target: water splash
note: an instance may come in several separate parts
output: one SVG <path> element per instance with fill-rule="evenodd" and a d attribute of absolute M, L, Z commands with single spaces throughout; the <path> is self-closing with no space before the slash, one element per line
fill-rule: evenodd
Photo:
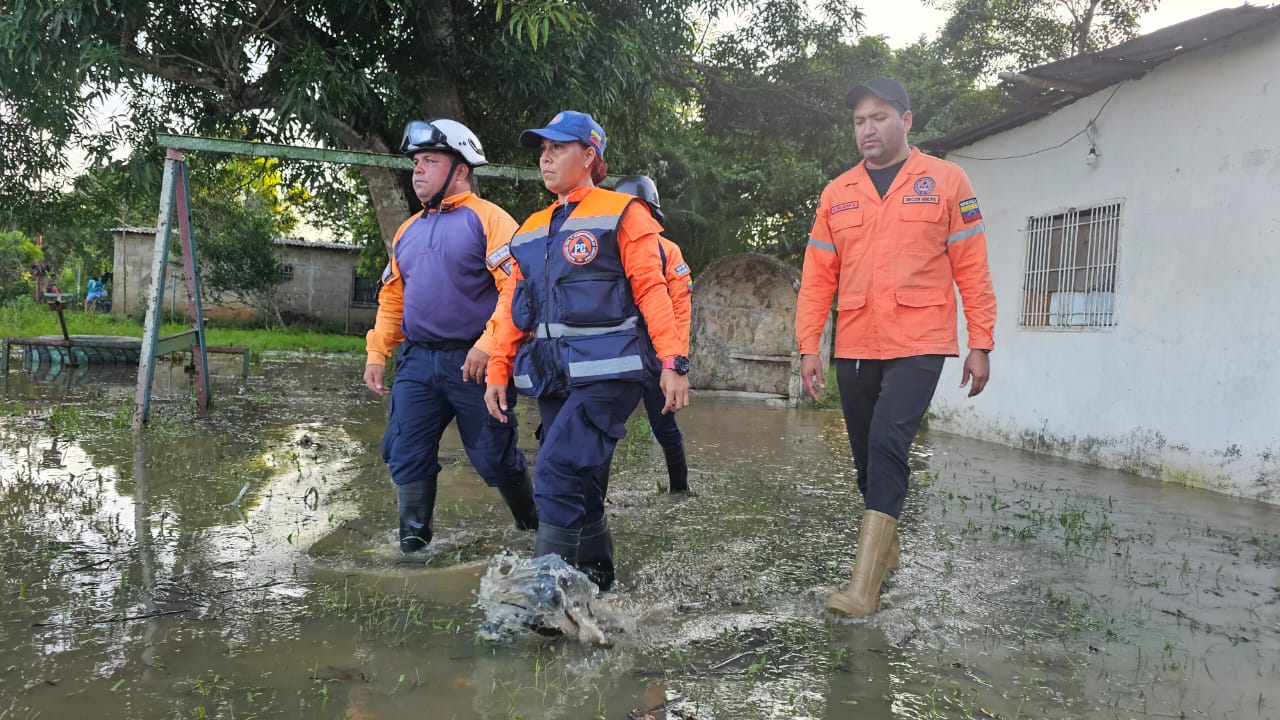
<path fill-rule="evenodd" d="M 493 557 L 480 585 L 477 604 L 485 611 L 485 619 L 478 632 L 479 637 L 496 642 L 511 642 L 531 632 L 541 635 L 576 637 L 581 643 L 612 649 L 617 635 L 627 632 L 625 618 L 600 598 L 598 587 L 581 572 L 567 564 L 560 556 L 552 554 L 524 560 L 513 553 L 502 553 Z"/>

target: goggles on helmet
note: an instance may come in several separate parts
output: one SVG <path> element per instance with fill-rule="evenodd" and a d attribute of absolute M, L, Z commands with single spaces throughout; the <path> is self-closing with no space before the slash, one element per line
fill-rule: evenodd
<path fill-rule="evenodd" d="M 450 150 L 446 135 L 429 122 L 421 121 L 413 121 L 406 126 L 400 148 L 400 153 L 411 154 L 424 150 L 436 149 L 441 150 Z"/>

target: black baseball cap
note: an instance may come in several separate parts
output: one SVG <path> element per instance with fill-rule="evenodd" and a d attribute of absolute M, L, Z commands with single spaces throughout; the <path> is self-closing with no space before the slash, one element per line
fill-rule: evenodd
<path fill-rule="evenodd" d="M 906 90 L 898 81 L 883 77 L 875 77 L 850 89 L 846 98 L 847 108 L 854 109 L 860 100 L 869 94 L 873 95 L 887 102 L 897 105 L 904 111 L 910 110 L 910 101 Z"/>

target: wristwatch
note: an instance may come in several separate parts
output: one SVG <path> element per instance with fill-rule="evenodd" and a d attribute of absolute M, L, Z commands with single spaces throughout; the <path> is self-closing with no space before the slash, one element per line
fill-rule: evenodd
<path fill-rule="evenodd" d="M 690 369 L 690 361 L 686 356 L 681 355 L 663 360 L 662 367 L 665 370 L 673 370 L 679 375 L 683 376 L 687 375 Z"/>

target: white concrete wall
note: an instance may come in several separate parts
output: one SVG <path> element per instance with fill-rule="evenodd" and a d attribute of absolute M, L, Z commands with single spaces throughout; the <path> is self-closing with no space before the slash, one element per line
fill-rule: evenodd
<path fill-rule="evenodd" d="M 1055 145 L 1083 129 L 1112 93 L 1111 87 L 1042 119 L 951 152 L 947 158 L 965 167 L 976 189 L 985 222 L 999 311 L 990 385 L 980 397 L 968 400 L 958 388 L 960 362 L 949 359 L 933 405 L 936 427 L 1273 502 L 1280 502 L 1280 129 L 1280 33 L 1248 33 L 1163 64 L 1143 78 L 1121 84 L 1096 122 L 1097 164 L 1085 165 L 1089 142 L 1083 134 L 1061 148 L 1014 160 L 965 159 L 1019 155 Z M 1060 330 L 1019 328 L 1028 218 L 1116 200 L 1124 201 L 1119 246 L 1115 328 Z"/>

